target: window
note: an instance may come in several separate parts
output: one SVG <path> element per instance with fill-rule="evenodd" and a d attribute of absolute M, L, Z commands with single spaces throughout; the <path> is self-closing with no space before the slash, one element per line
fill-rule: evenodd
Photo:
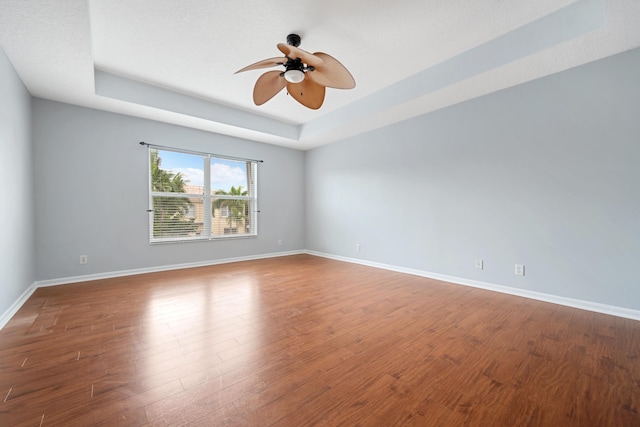
<path fill-rule="evenodd" d="M 220 157 L 210 154 L 151 147 L 149 151 L 149 181 L 150 243 L 164 242 L 257 236 L 257 161 Z"/>

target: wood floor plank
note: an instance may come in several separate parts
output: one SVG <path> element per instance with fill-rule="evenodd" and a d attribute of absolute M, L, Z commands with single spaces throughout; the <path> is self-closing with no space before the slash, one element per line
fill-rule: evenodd
<path fill-rule="evenodd" d="M 284 257 L 109 279 L 37 289 L 0 333 L 0 425 L 247 426 L 459 426 L 640 426 L 640 322 L 414 276 L 306 255 Z"/>

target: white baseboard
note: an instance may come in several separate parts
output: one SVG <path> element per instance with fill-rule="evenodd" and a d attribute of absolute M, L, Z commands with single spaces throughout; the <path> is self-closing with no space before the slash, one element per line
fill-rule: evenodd
<path fill-rule="evenodd" d="M 358 259 L 339 256 L 307 250 L 305 253 L 316 256 L 383 269 L 393 271 L 429 278 L 462 285 L 518 296 L 552 303 L 590 311 L 636 320 L 640 320 L 640 311 L 627 308 L 614 306 L 588 301 L 558 296 L 489 283 L 435 273 L 374 262 Z"/>
<path fill-rule="evenodd" d="M 0 329 L 2 329 L 17 312 L 22 306 L 29 298 L 37 288 L 35 281 L 34 283 L 29 286 L 14 302 L 0 317 Z"/>
<path fill-rule="evenodd" d="M 36 282 L 36 287 L 45 287 L 96 280 L 135 275 L 173 270 L 192 268 L 230 263 L 294 255 L 306 253 L 301 250 L 299 251 L 292 251 L 255 255 L 251 256 L 230 258 L 189 263 L 175 264 L 144 268 L 117 271 L 95 274 L 69 277 L 39 281 Z"/>

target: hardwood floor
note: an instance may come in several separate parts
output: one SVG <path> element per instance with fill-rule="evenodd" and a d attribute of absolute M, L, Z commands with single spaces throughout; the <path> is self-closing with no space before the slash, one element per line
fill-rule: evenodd
<path fill-rule="evenodd" d="M 373 268 L 304 255 L 286 257 L 103 280 L 38 289 L 0 333 L 0 426 L 194 425 L 213 426 L 357 426 L 640 426 L 640 322 Z"/>

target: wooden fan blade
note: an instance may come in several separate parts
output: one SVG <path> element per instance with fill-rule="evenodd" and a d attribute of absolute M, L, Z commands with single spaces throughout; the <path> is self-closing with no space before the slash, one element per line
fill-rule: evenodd
<path fill-rule="evenodd" d="M 278 58 L 273 58 L 262 60 L 243 68 L 239 70 L 234 73 L 235 74 L 246 71 L 256 69 L 266 68 L 279 65 L 282 65 L 288 61 L 285 57 L 276 57 Z"/>
<path fill-rule="evenodd" d="M 261 105 L 269 100 L 285 87 L 287 81 L 281 76 L 282 72 L 274 70 L 275 71 L 269 71 L 261 75 L 256 82 L 253 93 L 253 97 L 255 105 Z"/>
<path fill-rule="evenodd" d="M 277 44 L 278 49 L 288 57 L 292 59 L 300 58 L 303 63 L 316 67 L 321 65 L 325 62 L 320 58 L 308 52 L 293 46 L 287 44 L 281 43 Z"/>
<path fill-rule="evenodd" d="M 287 90 L 289 94 L 301 104 L 311 109 L 317 109 L 321 107 L 323 103 L 325 95 L 325 87 L 316 83 L 308 77 L 308 73 L 305 73 L 305 79 L 299 83 L 291 83 L 287 82 Z"/>
<path fill-rule="evenodd" d="M 337 60 L 330 55 L 320 52 L 313 53 L 313 55 L 322 59 L 325 64 L 314 66 L 314 71 L 308 71 L 307 73 L 311 79 L 322 86 L 340 89 L 351 89 L 355 87 L 355 80 L 348 70 Z"/>

